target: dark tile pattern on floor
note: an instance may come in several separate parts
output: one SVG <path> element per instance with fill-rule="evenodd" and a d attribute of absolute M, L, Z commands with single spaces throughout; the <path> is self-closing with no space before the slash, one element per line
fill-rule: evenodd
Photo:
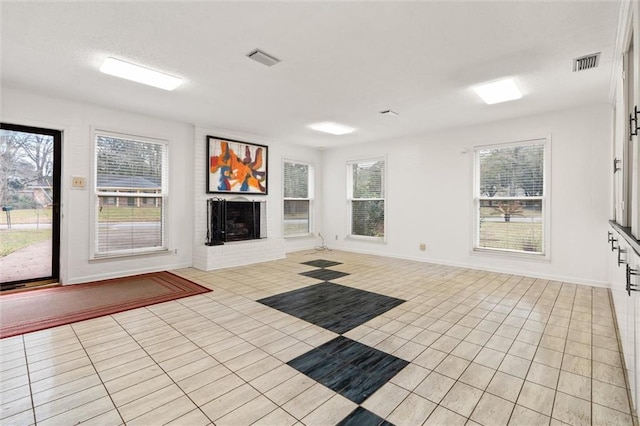
<path fill-rule="evenodd" d="M 329 281 L 349 274 L 325 268 L 341 263 L 318 259 L 302 264 L 322 268 L 302 273 L 302 275 L 319 279 L 325 282 L 258 300 L 258 302 L 339 334 L 344 333 L 372 319 L 405 302 L 404 300 L 329 282 Z M 290 366 L 355 403 L 360 404 L 384 385 L 409 363 L 402 359 L 342 336 L 340 336 L 288 362 Z M 393 426 L 385 420 L 361 407 L 359 407 L 339 423 L 343 425 L 382 425 Z"/>
<path fill-rule="evenodd" d="M 409 363 L 399 358 L 345 337 L 340 336 L 288 362 L 288 365 L 354 402 L 360 404 L 392 378 Z"/>
<path fill-rule="evenodd" d="M 361 407 L 358 407 L 345 418 L 340 422 L 339 422 L 337 426 L 393 426 L 393 424 L 388 422 L 371 412 Z"/>
<path fill-rule="evenodd" d="M 339 334 L 344 333 L 372 319 L 405 302 L 404 300 L 332 283 L 326 282 L 257 300 L 258 302 Z"/>
<path fill-rule="evenodd" d="M 319 268 L 326 268 L 342 264 L 342 263 L 338 262 L 320 259 L 316 259 L 318 260 L 314 260 L 306 262 L 302 262 L 302 264 L 310 266 L 318 267 Z"/>
<path fill-rule="evenodd" d="M 325 281 L 329 281 L 349 275 L 350 274 L 346 273 L 329 269 L 317 269 L 309 271 L 300 273 L 301 275 Z"/>

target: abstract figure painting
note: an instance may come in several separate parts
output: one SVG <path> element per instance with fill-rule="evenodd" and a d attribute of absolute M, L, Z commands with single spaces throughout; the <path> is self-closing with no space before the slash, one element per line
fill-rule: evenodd
<path fill-rule="evenodd" d="M 267 194 L 267 181 L 268 147 L 261 145 L 210 136 L 207 136 L 208 161 L 207 184 L 207 193 Z"/>

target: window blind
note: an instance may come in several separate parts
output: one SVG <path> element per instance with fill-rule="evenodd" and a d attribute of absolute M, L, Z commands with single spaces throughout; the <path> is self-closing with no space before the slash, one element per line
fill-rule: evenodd
<path fill-rule="evenodd" d="M 165 238 L 165 213 L 167 197 L 167 142 L 147 140 L 131 136 L 106 133 L 97 133 L 96 138 L 96 170 L 95 179 L 96 207 L 94 252 L 96 257 L 115 255 L 122 255 L 166 249 Z"/>
<path fill-rule="evenodd" d="M 490 197 L 528 197 L 543 196 L 544 186 L 544 144 L 540 143 L 499 148 L 484 149 L 477 151 L 480 163 L 480 195 Z"/>
<path fill-rule="evenodd" d="M 543 254 L 545 243 L 545 173 L 545 141 L 531 141 L 520 144 L 512 144 L 505 146 L 476 149 L 476 159 L 478 166 L 478 181 L 476 185 L 476 194 L 478 213 L 478 232 L 476 236 L 476 247 L 482 248 Z"/>
<path fill-rule="evenodd" d="M 285 161 L 283 173 L 284 199 L 284 212 L 283 216 L 284 224 L 284 237 L 309 234 L 311 232 L 310 215 L 310 209 L 312 190 L 311 180 L 313 171 L 312 167 L 308 164 Z"/>
<path fill-rule="evenodd" d="M 385 208 L 385 161 L 381 159 L 377 160 L 360 161 L 349 163 L 351 183 L 350 189 L 351 221 L 351 235 L 384 238 L 385 226 L 384 222 Z"/>
<path fill-rule="evenodd" d="M 285 198 L 309 199 L 309 176 L 310 166 L 307 164 L 302 164 L 291 162 L 284 162 L 284 194 Z"/>

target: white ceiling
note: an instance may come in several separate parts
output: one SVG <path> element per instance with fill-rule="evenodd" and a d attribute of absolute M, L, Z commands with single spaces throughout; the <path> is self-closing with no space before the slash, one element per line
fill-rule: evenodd
<path fill-rule="evenodd" d="M 252 134 L 262 139 L 319 147 L 330 147 L 377 140 L 391 140 L 403 136 L 609 101 L 620 1 L 506 1 L 456 2 L 199 2 L 78 2 L 64 3 L 2 2 L 2 84 L 86 102 L 211 127 Z M 184 78 L 185 83 L 172 93 L 98 73 L 102 60 L 109 55 Z M 487 106 L 473 93 L 472 85 L 512 76 L 525 95 L 520 100 Z M 307 128 L 310 123 L 331 120 L 357 128 L 353 135 L 327 136 Z M 573 74 L 572 58 L 602 51 L 599 68 Z M 244 56 L 257 47 L 283 61 L 268 68 Z M 390 108 L 401 114 L 396 117 L 382 116 L 378 112 Z"/>

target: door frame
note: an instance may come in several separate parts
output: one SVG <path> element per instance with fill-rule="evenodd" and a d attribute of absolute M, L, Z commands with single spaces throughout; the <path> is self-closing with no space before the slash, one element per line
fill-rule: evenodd
<path fill-rule="evenodd" d="M 53 194 L 52 217 L 52 255 L 50 260 L 51 264 L 51 275 L 46 277 L 42 277 L 13 281 L 5 283 L 1 283 L 3 287 L 8 286 L 16 286 L 20 287 L 29 283 L 47 283 L 59 281 L 60 277 L 60 257 L 61 235 L 61 195 L 62 189 L 61 182 L 62 160 L 62 136 L 63 132 L 61 130 L 9 123 L 5 122 L 0 122 L 0 129 L 28 133 L 32 133 L 52 136 L 54 145 L 53 152 Z"/>

